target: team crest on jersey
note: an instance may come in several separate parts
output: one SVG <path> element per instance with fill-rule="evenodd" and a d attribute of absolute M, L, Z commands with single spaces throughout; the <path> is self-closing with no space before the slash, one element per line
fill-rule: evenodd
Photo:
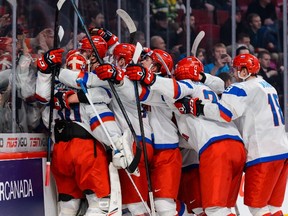
<path fill-rule="evenodd" d="M 189 136 L 183 133 L 181 134 L 183 138 L 187 141 L 188 141 L 189 137 Z"/>

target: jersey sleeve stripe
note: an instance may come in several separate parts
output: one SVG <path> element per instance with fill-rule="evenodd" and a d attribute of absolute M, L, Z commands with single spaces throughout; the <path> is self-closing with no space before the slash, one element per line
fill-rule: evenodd
<path fill-rule="evenodd" d="M 139 95 L 140 101 L 145 101 L 148 97 L 149 93 L 150 95 L 150 91 L 146 86 L 142 86 L 142 90 L 140 96 Z"/>
<path fill-rule="evenodd" d="M 232 114 L 233 116 L 232 112 L 219 103 L 217 103 L 218 107 L 219 107 L 220 115 L 225 121 L 230 122 L 232 119 Z"/>
<path fill-rule="evenodd" d="M 115 117 L 113 113 L 111 112 L 104 112 L 106 113 L 102 113 L 99 115 L 103 123 L 106 122 L 111 121 L 115 121 Z M 101 124 L 98 118 L 97 117 L 96 115 L 95 117 L 91 118 L 90 123 L 90 127 L 92 131 Z"/>
<path fill-rule="evenodd" d="M 174 94 L 173 98 L 176 99 L 178 99 L 180 97 L 181 91 L 180 86 L 174 78 L 173 80 L 173 84 Z"/>

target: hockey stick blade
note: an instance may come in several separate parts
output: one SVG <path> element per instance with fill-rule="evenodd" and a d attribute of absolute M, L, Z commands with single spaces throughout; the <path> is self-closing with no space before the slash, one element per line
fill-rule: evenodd
<path fill-rule="evenodd" d="M 119 17 L 123 20 L 127 27 L 129 31 L 130 35 L 130 43 L 132 43 L 134 39 L 137 29 L 135 24 L 134 22 L 127 12 L 122 9 L 117 9 L 116 12 Z"/>
<path fill-rule="evenodd" d="M 116 10 L 117 16 L 118 14 L 125 23 L 128 29 L 130 34 L 137 31 L 137 29 L 134 22 L 127 12 L 122 9 L 118 9 Z"/>
<path fill-rule="evenodd" d="M 200 31 L 196 37 L 194 41 L 192 46 L 191 51 L 192 56 L 196 56 L 196 54 L 198 47 L 200 43 L 204 37 L 205 36 L 205 32 L 204 31 Z"/>
<path fill-rule="evenodd" d="M 140 56 L 143 48 L 141 44 L 138 42 L 137 43 L 135 49 L 135 51 L 133 55 L 132 61 L 135 65 L 137 63 Z"/>

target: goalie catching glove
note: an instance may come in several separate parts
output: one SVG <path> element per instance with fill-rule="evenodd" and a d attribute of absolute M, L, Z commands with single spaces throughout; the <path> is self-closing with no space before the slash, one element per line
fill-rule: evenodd
<path fill-rule="evenodd" d="M 154 73 L 149 71 L 141 65 L 137 64 L 129 64 L 126 68 L 126 73 L 124 74 L 128 76 L 130 80 L 135 81 L 139 81 L 143 84 L 149 86 L 153 85 L 156 79 L 156 77 Z"/>
<path fill-rule="evenodd" d="M 51 49 L 42 55 L 37 61 L 37 67 L 39 71 L 43 73 L 48 74 L 52 73 L 52 69 L 56 67 L 59 72 L 62 62 L 62 55 L 64 51 L 63 49 Z"/>
<path fill-rule="evenodd" d="M 195 116 L 204 115 L 203 111 L 204 105 L 200 103 L 203 102 L 197 98 L 185 97 L 175 102 L 174 104 L 178 110 L 181 114 L 191 114 Z"/>

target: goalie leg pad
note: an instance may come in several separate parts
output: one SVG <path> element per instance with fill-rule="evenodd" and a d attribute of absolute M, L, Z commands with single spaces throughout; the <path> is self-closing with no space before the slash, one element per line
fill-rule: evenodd
<path fill-rule="evenodd" d="M 91 195 L 86 195 L 86 196 L 88 203 L 89 206 L 85 215 L 86 216 L 99 216 L 106 215 L 109 209 L 109 206 L 110 198 L 107 197 L 99 198 L 94 194 L 89 194 Z"/>
<path fill-rule="evenodd" d="M 59 214 L 57 215 L 62 216 L 67 216 L 76 215 L 77 212 L 79 208 L 80 204 L 80 199 L 72 199 L 68 201 L 60 201 L 58 202 Z"/>

